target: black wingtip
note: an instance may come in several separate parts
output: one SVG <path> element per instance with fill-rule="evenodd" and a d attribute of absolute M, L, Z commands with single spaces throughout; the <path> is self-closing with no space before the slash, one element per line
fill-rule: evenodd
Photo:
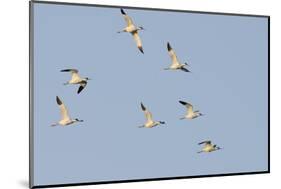
<path fill-rule="evenodd" d="M 183 104 L 181 105 L 186 105 L 187 103 L 183 101 L 179 101 L 179 103 Z"/>
<path fill-rule="evenodd" d="M 203 141 L 197 144 L 199 145 L 207 143 L 207 144 L 211 144 L 211 141 L 209 140 L 205 140 L 207 141 Z"/>
<path fill-rule="evenodd" d="M 127 14 L 125 12 L 122 8 L 120 9 L 122 14 L 125 15 Z"/>
<path fill-rule="evenodd" d="M 61 105 L 62 103 L 62 101 L 58 98 L 60 97 L 56 96 L 56 100 L 58 105 Z"/>
<path fill-rule="evenodd" d="M 144 54 L 143 48 L 142 47 L 138 47 L 138 48 L 141 52 L 142 53 Z"/>
<path fill-rule="evenodd" d="M 167 46 L 168 51 L 170 51 L 172 48 L 169 43 L 168 41 Z"/>
<path fill-rule="evenodd" d="M 180 69 L 185 72 L 190 72 L 191 73 L 189 70 L 183 67 Z"/>
<path fill-rule="evenodd" d="M 76 69 L 64 69 L 60 71 L 63 72 L 70 72 Z"/>
<path fill-rule="evenodd" d="M 142 102 L 141 103 L 141 107 L 144 112 L 146 109 Z"/>
<path fill-rule="evenodd" d="M 85 87 L 81 85 L 78 89 L 77 94 L 79 94 Z"/>

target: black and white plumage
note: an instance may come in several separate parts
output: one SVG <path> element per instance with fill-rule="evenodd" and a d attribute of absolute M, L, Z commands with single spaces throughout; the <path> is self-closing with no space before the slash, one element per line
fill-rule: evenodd
<path fill-rule="evenodd" d="M 121 13 L 123 16 L 127 25 L 122 31 L 118 31 L 118 33 L 125 32 L 131 33 L 134 39 L 137 46 L 141 53 L 144 53 L 142 45 L 141 39 L 138 33 L 138 31 L 143 30 L 144 30 L 144 28 L 140 26 L 141 27 L 136 26 L 133 22 L 133 21 L 125 12 L 121 7 Z"/>
<path fill-rule="evenodd" d="M 55 126 L 59 125 L 64 126 L 72 124 L 78 122 L 83 122 L 83 120 L 80 120 L 76 118 L 77 119 L 71 119 L 69 115 L 68 111 L 65 105 L 58 96 L 56 96 L 56 100 L 57 104 L 59 107 L 61 116 L 61 120 L 58 122 L 51 125 L 51 126 Z"/>
<path fill-rule="evenodd" d="M 191 105 L 190 103 L 183 101 L 179 101 L 179 103 L 185 106 L 187 110 L 185 116 L 179 119 L 192 119 L 196 118 L 200 116 L 203 116 L 203 114 L 198 111 L 199 110 L 195 111 L 193 109 L 192 103 Z"/>
<path fill-rule="evenodd" d="M 78 84 L 80 85 L 77 92 L 79 94 L 86 86 L 88 82 L 88 80 L 91 80 L 88 77 L 82 78 L 79 76 L 78 71 L 77 69 L 63 69 L 65 70 L 61 70 L 61 72 L 70 72 L 71 74 L 71 78 L 68 82 L 64 83 L 64 85 L 73 84 Z"/>
<path fill-rule="evenodd" d="M 191 72 L 186 68 L 184 67 L 189 65 L 187 63 L 181 64 L 178 59 L 175 52 L 171 46 L 169 42 L 168 41 L 167 46 L 168 53 L 172 61 L 172 64 L 167 68 L 164 69 L 167 70 L 181 70 L 185 72 Z"/>
<path fill-rule="evenodd" d="M 140 128 L 143 127 L 147 128 L 151 128 L 162 124 L 166 124 L 165 123 L 164 121 L 154 121 L 152 115 L 152 114 L 143 104 L 142 102 L 141 104 L 141 108 L 145 115 L 146 119 L 146 123 L 144 125 L 140 126 Z"/>
<path fill-rule="evenodd" d="M 198 144 L 198 145 L 202 145 L 202 144 L 204 145 L 201 151 L 200 151 L 197 153 L 207 152 L 207 153 L 222 149 L 222 148 L 219 147 L 215 144 L 211 144 L 213 143 L 209 140 L 205 140 L 207 141 L 203 141 L 199 143 Z"/>

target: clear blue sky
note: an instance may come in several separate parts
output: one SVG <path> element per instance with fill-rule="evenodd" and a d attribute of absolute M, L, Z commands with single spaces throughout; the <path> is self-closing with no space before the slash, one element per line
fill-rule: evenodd
<path fill-rule="evenodd" d="M 35 4 L 35 18 L 34 37 L 35 41 L 34 62 L 35 89 L 34 162 L 35 175 L 34 180 L 36 185 L 152 178 L 230 173 L 267 170 L 267 137 L 268 133 L 267 100 L 267 58 L 267 18 L 262 18 L 187 13 L 165 12 L 146 10 L 125 10 L 134 20 L 136 24 L 143 26 L 146 30 L 140 33 L 143 43 L 144 55 L 139 52 L 130 34 L 116 34 L 125 24 L 119 8 L 105 8 L 57 5 Z M 84 122 L 67 127 L 50 127 L 50 125 L 60 119 L 59 110 L 55 100 L 57 94 L 67 106 L 72 117 L 85 120 Z M 92 79 L 82 93 L 77 95 L 77 86 L 66 86 L 62 85 L 71 77 L 68 73 L 61 73 L 60 69 L 78 68 L 81 75 Z M 166 47 L 168 40 L 176 52 L 179 59 L 190 64 L 191 73 L 162 70 L 171 63 Z M 136 126 L 142 125 L 145 119 L 139 103 L 143 102 L 152 113 L 155 119 L 166 121 L 166 126 L 150 129 L 140 129 Z M 184 115 L 185 109 L 177 100 L 182 100 L 192 103 L 197 108 L 207 115 L 194 120 L 178 120 Z M 223 148 L 223 150 L 207 154 L 197 154 L 201 147 L 196 144 L 207 139 L 211 140 Z"/>

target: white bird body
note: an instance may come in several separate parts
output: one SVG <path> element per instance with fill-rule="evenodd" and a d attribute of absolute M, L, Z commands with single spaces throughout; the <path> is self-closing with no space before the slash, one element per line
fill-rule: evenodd
<path fill-rule="evenodd" d="M 87 78 L 81 78 L 78 73 L 78 70 L 76 69 L 63 69 L 65 70 L 61 70 L 61 72 L 70 72 L 71 74 L 71 78 L 67 83 L 66 81 L 65 85 L 70 84 L 78 84 L 81 86 L 78 89 L 77 93 L 79 94 L 86 86 L 87 85 L 87 81 L 90 80 L 90 79 L 86 77 Z"/>
<path fill-rule="evenodd" d="M 205 145 L 202 150 L 205 152 L 210 152 L 215 151 L 215 149 L 214 145 L 210 145 L 212 144 L 208 145 Z"/>
<path fill-rule="evenodd" d="M 200 153 L 204 152 L 208 153 L 211 152 L 222 149 L 216 145 L 212 144 L 212 142 L 210 141 L 202 141 L 204 142 L 200 142 L 199 145 L 204 144 L 204 145 L 201 151 L 197 152 Z"/>
<path fill-rule="evenodd" d="M 186 63 L 183 64 L 179 62 L 179 61 L 176 55 L 175 51 L 174 51 L 169 43 L 167 43 L 167 45 L 168 53 L 172 61 L 172 65 L 171 63 L 170 65 L 167 69 L 166 67 L 165 70 L 181 70 L 186 72 L 190 72 L 189 70 L 184 67 L 189 65 Z"/>
<path fill-rule="evenodd" d="M 67 119 L 63 119 L 65 120 L 61 120 L 57 123 L 60 123 L 58 124 L 64 126 L 69 125 L 76 122 L 75 120 Z"/>
<path fill-rule="evenodd" d="M 194 119 L 200 116 L 200 113 L 198 112 L 191 112 L 193 113 L 189 113 L 185 115 L 185 118 L 188 119 Z"/>
<path fill-rule="evenodd" d="M 134 24 L 131 24 L 124 28 L 124 30 L 129 33 L 130 33 L 134 34 L 132 33 L 137 32 L 138 29 L 137 28 Z"/>
<path fill-rule="evenodd" d="M 193 108 L 193 106 L 189 103 L 183 101 L 179 101 L 181 104 L 185 106 L 187 110 L 185 116 L 182 118 L 180 119 L 194 119 L 198 117 L 203 116 L 203 114 L 198 111 L 194 111 Z"/>
<path fill-rule="evenodd" d="M 143 27 L 138 27 L 135 25 L 134 24 L 131 18 L 127 15 L 123 9 L 121 9 L 121 12 L 125 20 L 127 25 L 123 30 L 118 32 L 119 33 L 124 32 L 131 33 L 136 43 L 139 50 L 143 53 L 142 43 L 138 33 L 139 30 L 144 30 Z"/>
<path fill-rule="evenodd" d="M 166 124 L 165 123 L 164 121 L 154 121 L 152 115 L 152 113 L 146 109 L 146 108 L 141 102 L 141 107 L 145 114 L 146 119 L 146 123 L 143 125 L 139 127 L 141 127 L 150 128 L 155 127 L 162 124 Z"/>
<path fill-rule="evenodd" d="M 60 109 L 61 119 L 60 121 L 56 123 L 51 125 L 51 126 L 55 126 L 59 125 L 64 126 L 70 125 L 76 122 L 83 122 L 83 120 L 75 119 L 71 119 L 70 117 L 67 109 L 63 102 L 62 102 L 58 96 L 56 98 L 57 104 L 58 104 Z"/>
<path fill-rule="evenodd" d="M 79 76 L 77 72 L 71 72 L 71 74 L 72 76 L 70 81 L 67 82 L 70 84 L 80 84 L 81 80 L 82 81 L 84 80 Z"/>

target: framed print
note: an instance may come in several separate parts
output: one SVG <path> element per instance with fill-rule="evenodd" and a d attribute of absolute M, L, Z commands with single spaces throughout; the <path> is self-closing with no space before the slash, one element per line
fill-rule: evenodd
<path fill-rule="evenodd" d="M 36 188 L 160 180 L 265 173 L 270 173 L 270 120 L 269 97 L 269 46 L 270 16 L 175 10 L 148 8 L 39 1 L 30 1 L 30 163 L 30 188 Z"/>

